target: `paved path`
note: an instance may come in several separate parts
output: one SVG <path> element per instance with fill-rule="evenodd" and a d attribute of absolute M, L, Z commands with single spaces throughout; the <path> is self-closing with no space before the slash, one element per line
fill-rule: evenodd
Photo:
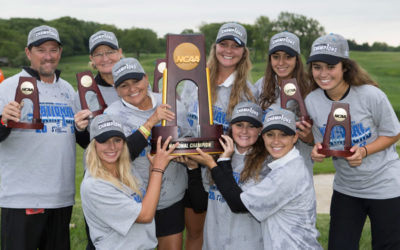
<path fill-rule="evenodd" d="M 316 194 L 317 202 L 317 213 L 320 214 L 329 214 L 331 197 L 332 195 L 332 187 L 334 174 L 319 174 L 318 175 L 314 175 L 314 185 Z"/>

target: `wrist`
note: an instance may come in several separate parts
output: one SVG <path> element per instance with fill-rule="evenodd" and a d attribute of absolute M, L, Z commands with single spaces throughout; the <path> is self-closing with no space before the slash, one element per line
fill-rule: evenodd
<path fill-rule="evenodd" d="M 7 120 L 4 120 L 2 116 L 0 120 L 1 125 L 5 126 L 6 128 L 7 126 Z"/>
<path fill-rule="evenodd" d="M 363 158 L 367 157 L 368 155 L 368 151 L 366 147 L 367 146 L 364 146 L 362 147 L 365 153 L 364 157 Z"/>

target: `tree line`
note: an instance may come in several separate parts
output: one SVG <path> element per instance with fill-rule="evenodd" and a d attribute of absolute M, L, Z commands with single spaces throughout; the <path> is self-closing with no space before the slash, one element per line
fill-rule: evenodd
<path fill-rule="evenodd" d="M 24 51 L 28 32 L 34 27 L 45 24 L 54 27 L 58 29 L 63 46 L 63 55 L 68 56 L 88 54 L 88 40 L 91 35 L 101 29 L 114 32 L 118 38 L 120 46 L 127 53 L 134 53 L 138 59 L 141 53 L 160 53 L 165 52 L 166 44 L 166 37 L 158 38 L 156 32 L 150 29 L 133 27 L 128 29 L 121 29 L 113 25 L 97 23 L 97 22 L 79 20 L 71 17 L 62 17 L 57 19 L 47 21 L 42 19 L 24 18 L 20 18 L 0 19 L 0 62 L 15 66 L 26 65 L 26 59 Z M 298 14 L 286 12 L 281 12 L 275 21 L 265 16 L 258 17 L 253 24 L 241 24 L 247 29 L 248 37 L 248 41 L 247 46 L 250 48 L 252 59 L 256 61 L 263 60 L 268 52 L 269 40 L 273 34 L 286 30 L 294 33 L 300 38 L 302 54 L 307 57 L 313 41 L 318 37 L 325 34 L 325 29 L 321 26 L 317 20 Z M 219 27 L 224 23 L 202 23 L 197 31 L 190 29 L 183 30 L 180 34 L 201 33 L 205 35 L 205 40 L 207 53 L 217 34 Z M 351 50 L 373 51 L 374 50 L 385 51 L 400 51 L 400 46 L 396 47 L 388 46 L 386 43 L 374 42 L 371 47 L 368 43 L 358 44 L 353 40 L 349 40 L 349 45 Z"/>

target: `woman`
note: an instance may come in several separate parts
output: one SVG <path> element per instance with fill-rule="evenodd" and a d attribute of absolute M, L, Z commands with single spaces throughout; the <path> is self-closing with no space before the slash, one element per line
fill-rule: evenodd
<path fill-rule="evenodd" d="M 317 152 L 322 148 L 321 143 L 325 131 L 327 118 L 333 102 L 348 103 L 350 107 L 352 148 L 353 155 L 345 158 L 339 157 L 332 157 L 336 172 L 334 180 L 331 208 L 331 218 L 329 236 L 329 249 L 357 249 L 364 224 L 367 216 L 370 218 L 372 235 L 372 249 L 400 249 L 400 175 L 400 161 L 396 149 L 396 143 L 400 137 L 400 124 L 387 97 L 365 71 L 354 61 L 349 58 L 349 49 L 347 41 L 341 36 L 336 34 L 329 34 L 316 39 L 312 46 L 310 57 L 308 58 L 310 79 L 316 89 L 306 97 L 306 105 L 310 115 L 314 121 L 313 132 L 316 144 L 312 151 L 313 160 L 320 162 L 327 156 Z M 344 145 L 345 135 L 342 127 L 336 127 L 331 131 L 330 144 L 332 150 Z"/>
<path fill-rule="evenodd" d="M 259 93 L 259 97 L 258 101 L 265 112 L 281 108 L 280 91 L 280 87 L 283 80 L 287 80 L 292 78 L 296 78 L 302 96 L 304 99 L 311 90 L 311 86 L 304 70 L 300 52 L 300 40 L 295 34 L 285 31 L 274 35 L 270 41 L 267 66 L 265 71 L 265 75 L 256 82 L 255 86 Z M 309 169 L 310 174 L 312 174 L 313 164 L 310 155 L 313 144 L 313 139 L 311 131 L 312 125 L 304 121 L 297 121 L 297 132 L 300 139 L 298 141 L 296 146 L 304 158 Z M 290 110 L 296 113 L 297 111 L 294 105 Z"/>
<path fill-rule="evenodd" d="M 197 149 L 200 155 L 193 158 L 210 168 L 213 180 L 233 213 L 244 213 L 258 220 L 261 224 L 262 238 L 261 247 L 253 248 L 242 247 L 237 249 L 322 249 L 317 240 L 319 234 L 315 226 L 316 220 L 316 203 L 312 177 L 309 173 L 302 157 L 294 146 L 298 137 L 296 133 L 295 116 L 292 112 L 282 109 L 267 113 L 262 130 L 263 145 L 255 145 L 252 151 L 254 159 L 265 159 L 266 150 L 269 154 L 267 168 L 269 172 L 248 188 L 238 185 L 231 173 L 234 167 L 233 158 L 231 164 L 229 158 L 234 150 L 234 143 L 230 137 L 223 134 L 221 142 L 224 148 L 224 152 L 217 164 L 212 157 Z M 242 227 L 239 233 L 245 235 L 248 230 Z M 242 235 L 233 235 L 231 241 Z M 225 225 L 229 228 L 232 225 Z M 215 249 L 225 249 L 221 247 Z"/>
<path fill-rule="evenodd" d="M 234 106 L 243 100 L 255 101 L 254 93 L 257 92 L 249 80 L 249 73 L 251 69 L 250 55 L 249 50 L 246 46 L 247 40 L 247 33 L 245 28 L 241 25 L 237 23 L 226 23 L 220 27 L 215 42 L 211 47 L 207 65 L 210 70 L 210 81 L 211 97 L 213 112 L 213 118 L 214 124 L 221 124 L 225 133 L 228 131 L 230 119 Z M 205 217 L 205 212 L 199 213 L 195 213 L 193 209 L 187 194 L 185 200 L 185 217 L 187 232 L 187 238 L 186 245 L 191 249 L 200 249 L 202 241 L 203 225 Z M 196 86 L 192 82 L 186 81 L 181 96 L 181 100 L 185 105 L 188 112 L 188 119 L 190 124 L 193 129 L 195 137 L 196 135 L 198 120 L 198 106 Z"/>
<path fill-rule="evenodd" d="M 93 119 L 90 129 L 91 141 L 86 152 L 86 160 L 87 170 L 81 186 L 81 195 L 84 214 L 90 228 L 90 235 L 96 249 L 155 249 L 157 242 L 154 232 L 154 216 L 160 193 L 162 178 L 169 161 L 174 158 L 170 154 L 178 144 L 174 145 L 167 150 L 171 137 L 167 139 L 161 148 L 161 137 L 157 143 L 157 153 L 153 158 L 149 157 L 151 162 L 149 180 L 146 192 L 141 185 L 142 183 L 138 175 L 132 174 L 131 163 L 122 123 L 110 115 L 99 115 Z"/>
<path fill-rule="evenodd" d="M 133 58 L 124 58 L 114 65 L 113 72 L 114 87 L 115 87 L 120 99 L 109 106 L 105 111 L 106 114 L 112 114 L 124 118 L 123 122 L 126 136 L 139 129 L 143 129 L 142 124 L 154 113 L 158 106 L 162 105 L 162 98 L 161 94 L 151 92 L 148 87 L 149 83 L 148 78 L 139 62 Z M 155 219 L 158 242 L 158 249 L 180 249 L 182 246 L 182 234 L 184 227 L 184 210 L 182 201 L 187 184 L 187 176 L 185 168 L 182 164 L 175 162 L 170 162 L 164 176 L 160 198 L 157 208 Z M 135 159 L 133 164 L 137 167 L 138 173 L 146 186 L 149 178 L 149 167 L 150 163 L 146 157 L 146 153 L 150 151 L 150 146 L 147 146 L 143 152 Z M 189 130 L 185 111 L 179 103 L 177 105 L 177 114 L 178 124 L 180 131 L 182 137 L 189 135 Z M 145 132 L 150 136 L 150 130 L 145 128 Z"/>

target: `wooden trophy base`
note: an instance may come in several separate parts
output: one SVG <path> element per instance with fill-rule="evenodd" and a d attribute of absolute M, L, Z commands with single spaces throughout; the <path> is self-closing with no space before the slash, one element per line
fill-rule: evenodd
<path fill-rule="evenodd" d="M 189 137 L 183 138 L 178 138 L 178 126 L 160 126 L 152 128 L 151 151 L 151 155 L 156 153 L 157 140 L 160 135 L 162 138 L 162 143 L 170 136 L 178 139 L 171 139 L 170 146 L 178 142 L 180 143 L 178 147 L 173 151 L 171 155 L 188 155 L 199 154 L 196 150 L 196 148 L 200 148 L 204 152 L 211 154 L 220 154 L 224 152 L 219 140 L 222 134 L 222 125 L 209 125 L 205 127 L 201 127 L 201 130 L 205 132 L 205 135 L 200 138 Z"/>
<path fill-rule="evenodd" d="M 322 144 L 323 149 L 318 149 L 318 153 L 321 154 L 328 156 L 345 157 L 353 156 L 354 152 L 350 152 L 350 148 L 352 147 L 345 147 L 344 150 L 332 150 L 327 147 L 327 146 Z"/>
<path fill-rule="evenodd" d="M 26 123 L 20 122 L 8 121 L 7 126 L 12 128 L 29 129 L 43 129 L 44 125 L 41 121 L 41 119 L 34 119 L 33 118 L 32 123 Z"/>

